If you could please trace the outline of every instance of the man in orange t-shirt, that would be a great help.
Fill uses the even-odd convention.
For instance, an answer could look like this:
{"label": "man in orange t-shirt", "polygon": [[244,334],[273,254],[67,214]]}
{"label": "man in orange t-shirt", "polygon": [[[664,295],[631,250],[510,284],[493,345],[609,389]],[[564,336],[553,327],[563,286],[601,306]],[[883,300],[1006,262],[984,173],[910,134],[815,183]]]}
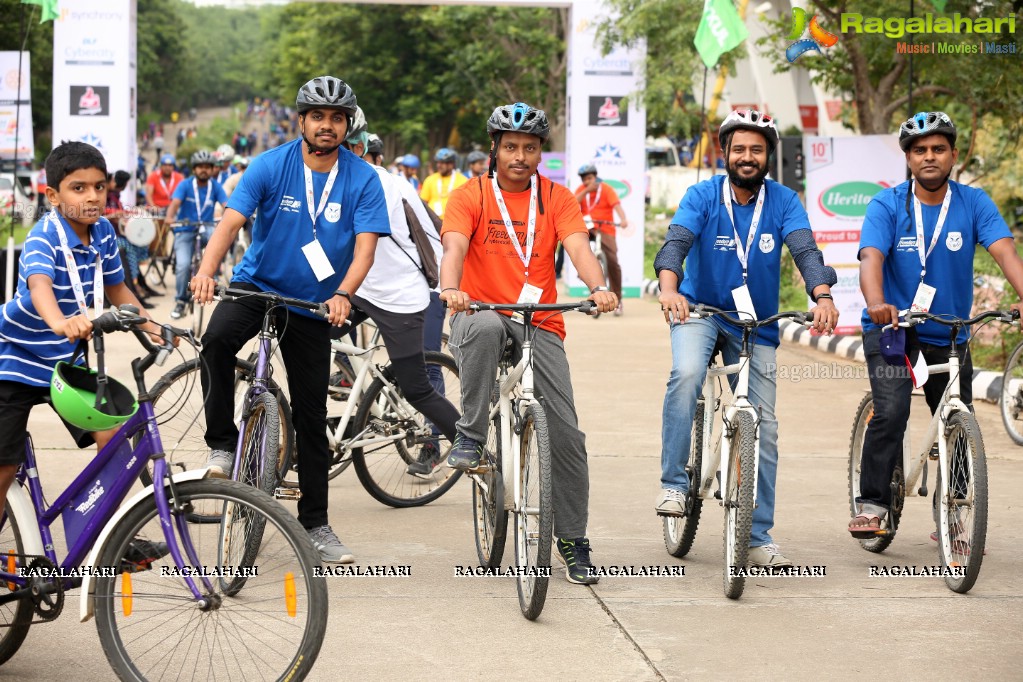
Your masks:
{"label": "man in orange t-shirt", "polygon": [[[560,240],[583,281],[592,288],[590,297],[602,313],[614,310],[619,300],[604,284],[602,271],[588,244],[587,231],[578,206],[569,190],[535,173],[550,129],[545,113],[521,102],[496,108],[486,125],[492,140],[491,175],[472,179],[450,194],[441,233],[444,250],[440,273],[441,298],[454,311],[449,345],[459,363],[463,412],[447,464],[466,471],[479,466],[487,436],[490,393],[506,338],[521,345],[522,329],[509,315],[491,311],[473,314],[467,309],[472,300],[506,304],[520,302],[556,303],[557,295],[554,270],[555,248]],[[588,510],[588,469],[584,434],[579,430],[564,344],[565,328],[560,315],[534,317],[537,328],[533,341],[534,382],[546,413],[552,454],[554,521],[558,552],[566,564],[568,581],[580,584],[594,584],[598,578],[591,574],[590,547],[586,534]]]}
{"label": "man in orange t-shirt", "polygon": [[175,189],[184,179],[183,175],[175,170],[175,158],[168,153],[160,159],[160,168],[154,171],[147,177],[145,189],[147,205],[162,209],[163,214],[171,202],[171,198]]}
{"label": "man in orange t-shirt", "polygon": [[581,167],[578,173],[583,184],[575,190],[575,196],[584,215],[588,215],[593,223],[593,229],[601,234],[601,249],[605,256],[607,264],[609,286],[619,299],[619,305],[615,311],[615,316],[620,316],[623,310],[621,301],[622,297],[621,270],[617,254],[616,227],[613,221],[613,213],[617,213],[620,222],[619,227],[628,228],[628,222],[618,196],[613,188],[599,179],[596,168],[592,163]]}

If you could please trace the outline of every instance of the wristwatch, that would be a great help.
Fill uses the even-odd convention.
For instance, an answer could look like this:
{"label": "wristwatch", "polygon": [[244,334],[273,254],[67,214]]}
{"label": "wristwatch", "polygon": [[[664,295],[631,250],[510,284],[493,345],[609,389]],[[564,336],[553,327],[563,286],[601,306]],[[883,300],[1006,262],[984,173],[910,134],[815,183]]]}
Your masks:
{"label": "wristwatch", "polygon": [[820,294],[813,298],[813,300],[815,303],[822,299],[828,299],[833,301],[833,296],[829,293],[824,292]]}
{"label": "wristwatch", "polygon": [[591,290],[591,294],[594,294],[598,292],[608,292],[610,291],[609,287],[600,285],[602,286],[597,286],[592,288]]}
{"label": "wristwatch", "polygon": [[347,291],[339,289],[335,292],[335,296],[340,296],[346,298],[351,304],[351,295]]}

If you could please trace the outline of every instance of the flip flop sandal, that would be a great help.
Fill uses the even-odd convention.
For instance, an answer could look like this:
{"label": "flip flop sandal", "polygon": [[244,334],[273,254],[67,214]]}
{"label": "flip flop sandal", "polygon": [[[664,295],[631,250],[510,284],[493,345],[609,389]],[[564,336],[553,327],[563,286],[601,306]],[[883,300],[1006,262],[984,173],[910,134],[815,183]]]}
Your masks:
{"label": "flip flop sandal", "polygon": [[[848,530],[852,537],[858,539],[871,539],[876,537],[881,528],[881,517],[875,514],[863,513],[859,513],[853,518],[848,527]],[[867,520],[868,524],[854,524],[853,522],[861,518]]]}

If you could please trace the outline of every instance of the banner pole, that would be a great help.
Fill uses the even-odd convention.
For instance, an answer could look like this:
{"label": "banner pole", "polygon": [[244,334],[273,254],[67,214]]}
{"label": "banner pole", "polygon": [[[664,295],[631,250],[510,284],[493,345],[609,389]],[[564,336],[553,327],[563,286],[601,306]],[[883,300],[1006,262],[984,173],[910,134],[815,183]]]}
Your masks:
{"label": "banner pole", "polygon": [[698,151],[699,157],[697,167],[696,183],[700,182],[700,176],[703,163],[703,155],[707,146],[709,146],[710,141],[709,136],[705,137],[708,128],[707,121],[707,115],[705,103],[708,68],[705,63],[703,74],[703,79],[701,99],[701,114],[700,141],[707,139],[705,143],[698,145]]}
{"label": "banner pole", "polygon": [[[22,73],[23,57],[25,47],[27,43],[28,33],[26,28],[25,5],[22,3],[20,17],[20,29],[23,41],[19,51],[18,60],[17,82],[15,100],[15,132],[13,158],[12,181],[13,198],[11,211],[9,217],[10,225],[6,251],[5,294],[5,301],[13,300],[13,286],[16,263],[14,258],[15,248],[14,238],[15,220],[15,207],[18,201],[18,161],[20,125]],[[28,210],[27,206],[22,210]]]}

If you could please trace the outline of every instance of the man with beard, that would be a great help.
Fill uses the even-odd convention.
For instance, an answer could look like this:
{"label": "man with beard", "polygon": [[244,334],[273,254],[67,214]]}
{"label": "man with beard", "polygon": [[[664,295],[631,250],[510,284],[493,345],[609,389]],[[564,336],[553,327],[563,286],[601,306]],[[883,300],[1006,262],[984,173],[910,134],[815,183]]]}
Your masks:
{"label": "man with beard", "polygon": [[[174,239],[176,288],[176,304],[170,315],[174,319],[180,319],[184,314],[189,298],[188,286],[191,273],[191,263],[195,248],[194,234],[200,229],[203,246],[210,240],[216,204],[226,205],[227,197],[221,185],[211,178],[215,170],[216,158],[214,154],[204,149],[194,153],[191,158],[193,177],[188,181],[180,183],[173,193],[165,223],[171,227],[179,216],[186,225],[174,227]],[[210,223],[210,227],[200,226],[196,223]]]}
{"label": "man with beard", "polygon": [[[249,215],[256,213],[251,245],[233,273],[232,288],[276,293],[292,299],[324,302],[328,310],[327,321],[299,308],[276,309],[280,351],[287,373],[301,467],[298,518],[324,562],[351,563],[355,557],[332,530],[328,518],[328,472],[331,460],[327,437],[327,395],[330,370],[330,325],[341,326],[349,315],[352,299],[372,265],[378,237],[391,233],[384,195],[376,171],[340,146],[350,132],[357,105],[356,95],[345,82],[332,76],[315,77],[300,88],[296,100],[300,137],[261,154],[250,163],[207,247],[198,273],[190,284],[199,304],[209,303],[214,296],[216,270]],[[235,354],[259,331],[265,312],[264,302],[255,297],[221,302],[214,308],[203,342],[203,358],[210,371],[201,373],[207,425],[206,442],[212,450],[206,466],[214,477],[231,477],[238,432],[233,420]]]}
{"label": "man with beard", "polygon": [[[881,354],[882,326],[898,323],[898,312],[920,301],[931,313],[968,318],[973,302],[973,265],[977,243],[986,247],[1018,294],[1023,291],[1023,263],[1017,253],[1010,230],[990,197],[982,190],[948,180],[957,159],[957,129],[944,112],[921,112],[909,118],[900,126],[899,141],[913,179],[875,194],[867,208],[860,239],[860,283],[866,304],[862,317],[863,345],[869,368],[874,411],[864,438],[857,512],[847,527],[854,538],[867,539],[878,535],[891,501],[890,481],[899,456],[909,415],[913,381],[907,371],[892,373]],[[949,328],[932,321],[904,330],[906,348],[918,347],[928,364],[947,363],[950,347]],[[965,404],[972,403],[972,360],[966,343],[970,334],[964,327],[956,340],[966,349],[961,362],[960,396]],[[927,378],[923,387],[932,415],[938,405],[948,381],[947,372]],[[968,533],[956,542],[969,543]]]}
{"label": "man with beard", "polygon": [[[661,306],[670,329],[673,364],[663,405],[661,494],[655,509],[659,516],[684,516],[683,496],[690,485],[685,468],[689,456],[693,417],[713,350],[720,343],[726,365],[736,363],[741,346],[741,330],[721,318],[689,319],[689,306],[702,303],[726,310],[738,310],[762,320],[776,313],[779,305],[781,242],[787,245],[806,283],[806,291],[818,304],[812,309],[815,329],[821,333],[832,333],[839,315],[831,299],[830,288],[837,280],[835,271],[826,265],[815,243],[808,218],[795,192],[767,178],[767,159],[780,140],[773,119],[755,110],[732,111],[719,128],[719,139],[727,164],[727,177],[719,175],[690,187],[681,201],[654,265],[659,277]],[[753,515],[749,560],[752,565],[774,568],[792,566],[769,536],[774,519],[778,424],[775,415],[776,379],[772,369],[780,336],[776,324],[759,330],[751,354],[749,398],[761,413],[757,505]]]}

